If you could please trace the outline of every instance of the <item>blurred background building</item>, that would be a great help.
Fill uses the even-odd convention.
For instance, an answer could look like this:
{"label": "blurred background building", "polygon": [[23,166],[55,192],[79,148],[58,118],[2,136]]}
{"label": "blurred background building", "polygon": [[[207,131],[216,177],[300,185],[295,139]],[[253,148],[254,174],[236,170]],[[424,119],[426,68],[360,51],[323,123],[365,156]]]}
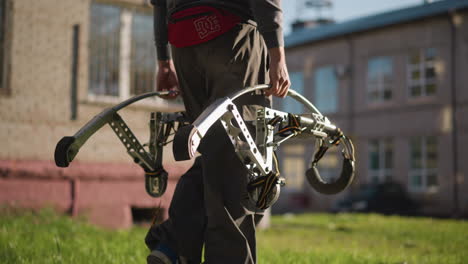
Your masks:
{"label": "blurred background building", "polygon": [[[175,183],[184,166],[168,166],[171,180],[168,189],[168,194],[161,199],[150,198],[145,192],[143,170],[132,163],[123,146],[110,128],[106,126],[88,141],[69,168],[61,169],[56,167],[53,160],[55,145],[61,137],[72,135],[91,118],[104,109],[136,94],[153,90],[153,78],[155,70],[155,52],[153,38],[152,7],[144,0],[110,1],[42,0],[38,1],[22,0],[1,0],[0,35],[0,57],[0,203],[33,208],[52,206],[61,211],[76,215],[87,215],[92,222],[112,227],[128,227],[134,222],[150,219],[155,208],[161,207],[160,217],[165,217]],[[159,99],[149,99],[120,112],[135,134],[145,143],[149,136],[148,122],[151,111],[181,108],[179,104],[171,104]],[[165,157],[169,164],[172,157]]]}
{"label": "blurred background building", "polygon": [[[73,164],[67,169],[58,169],[53,162],[54,147],[61,137],[73,134],[90,119],[105,108],[142,92],[151,91],[156,64],[153,44],[152,11],[146,0],[0,0],[0,203],[33,208],[50,206],[73,215],[86,215],[94,223],[115,227],[128,227],[133,223],[151,218],[153,209],[161,207],[161,217],[165,217],[175,183],[178,177],[191,163],[174,164],[171,156],[165,156],[166,169],[170,172],[170,182],[167,194],[161,199],[151,199],[144,190],[143,171],[131,162],[119,140],[107,126],[100,130],[81,150]],[[464,71],[468,65],[468,0],[445,0],[421,5],[336,23],[330,14],[331,1],[302,1],[307,7],[318,9],[316,19],[309,20],[299,12],[292,31],[286,39],[287,57],[293,88],[307,97],[354,139],[357,149],[357,179],[351,190],[362,184],[392,180],[402,184],[413,198],[421,202],[423,213],[441,215],[468,213],[468,184],[464,179],[468,173],[467,153],[468,139],[468,91],[464,84],[468,78]],[[287,179],[287,185],[273,210],[279,212],[329,211],[346,193],[330,197],[317,194],[307,184],[303,173],[310,165],[314,142],[299,140],[280,149],[282,173]],[[149,112],[157,110],[180,110],[180,102],[171,103],[158,99],[149,99],[130,107],[120,113],[140,139],[148,138]],[[321,171],[324,178],[331,180],[340,172],[340,154],[336,150],[321,161]],[[300,113],[304,109],[288,99],[275,102],[285,110]]]}
{"label": "blurred background building", "polygon": [[[357,177],[352,189],[364,184],[392,181],[400,183],[421,206],[420,212],[424,214],[447,216],[454,214],[468,214],[468,182],[464,180],[468,172],[467,156],[468,136],[468,92],[466,88],[468,61],[468,1],[447,0],[434,2],[422,1],[420,5],[337,23],[321,14],[311,21],[295,21],[291,34],[286,38],[287,60],[293,88],[306,96],[326,115],[354,139],[357,152]],[[311,142],[298,141],[281,149],[283,173],[289,181],[275,209],[277,212],[313,210],[330,210],[344,194],[333,196],[324,196],[314,192],[308,187],[302,172],[309,168],[312,154]],[[326,179],[333,180],[340,171],[340,153],[334,152],[322,161],[321,168]],[[300,113],[304,110],[301,106],[289,99],[275,102],[285,110]],[[325,9],[330,7],[330,1],[305,1],[306,5]]]}

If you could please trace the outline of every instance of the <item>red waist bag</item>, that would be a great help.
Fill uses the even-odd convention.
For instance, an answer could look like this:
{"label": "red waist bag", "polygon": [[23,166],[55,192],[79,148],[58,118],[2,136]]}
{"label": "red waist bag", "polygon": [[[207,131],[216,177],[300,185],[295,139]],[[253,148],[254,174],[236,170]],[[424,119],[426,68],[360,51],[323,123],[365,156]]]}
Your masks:
{"label": "red waist bag", "polygon": [[168,41],[177,48],[190,46],[209,41],[223,34],[228,31],[241,21],[239,17],[223,10],[208,6],[199,6],[187,9],[175,13],[170,17],[168,25]]}

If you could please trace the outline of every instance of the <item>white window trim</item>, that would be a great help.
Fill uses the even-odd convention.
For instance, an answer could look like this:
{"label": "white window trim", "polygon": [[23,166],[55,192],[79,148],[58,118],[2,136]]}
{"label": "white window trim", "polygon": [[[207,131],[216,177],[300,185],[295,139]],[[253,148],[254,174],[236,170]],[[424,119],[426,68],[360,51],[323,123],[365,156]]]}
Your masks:
{"label": "white window trim", "polygon": [[121,21],[120,36],[120,40],[119,69],[119,99],[124,100],[130,97],[130,84],[131,52],[132,24],[132,20],[133,16],[132,12],[126,9],[122,9],[120,21]]}
{"label": "white window trim", "polygon": [[[426,77],[426,68],[432,68],[436,69],[435,66],[435,61],[426,61],[426,53],[425,53],[428,48],[419,48],[419,53],[421,60],[419,65],[411,64],[411,52],[407,56],[407,94],[408,98],[413,99],[424,97],[431,97],[437,95],[437,76],[433,79],[428,80]],[[421,95],[417,96],[411,96],[411,87],[418,85],[421,87]],[[436,93],[427,95],[426,85],[435,83],[436,87]],[[412,72],[417,69],[420,73],[420,80],[416,81],[412,79]]]}
{"label": "white window trim", "polygon": [[[421,160],[421,168],[419,169],[415,168],[411,168],[411,156],[410,159],[410,163],[408,175],[408,190],[412,192],[418,193],[427,192],[433,193],[438,191],[438,186],[434,186],[430,187],[427,186],[427,179],[429,174],[435,173],[438,177],[437,168],[430,168],[432,169],[427,168],[427,137],[422,137],[421,152],[422,155]],[[411,184],[411,180],[414,175],[421,175],[421,186],[417,187]],[[410,150],[410,156],[411,154],[411,148]]]}
{"label": "white window trim", "polygon": [[[117,104],[132,97],[131,92],[131,64],[132,26],[134,14],[134,9],[124,8],[126,7],[120,7],[120,33],[119,68],[119,96],[103,95],[97,95],[90,92],[89,87],[86,93],[86,99],[84,103],[111,105]],[[183,101],[179,100],[167,100],[157,97],[153,97],[137,102],[132,105],[150,110],[159,109],[166,111],[184,111]],[[156,72],[156,65],[154,73]]]}
{"label": "white window trim", "polygon": [[[86,100],[88,102],[93,103],[116,104],[127,99],[131,98],[131,68],[132,22],[134,13],[132,9],[121,7],[120,18],[120,32],[119,69],[119,96],[105,95],[98,95],[91,93],[88,89]],[[173,109],[182,109],[182,106],[180,102],[168,102],[168,101],[158,97],[152,97],[143,101],[137,102],[136,105],[143,106],[150,106],[154,107],[156,105],[164,108]]]}
{"label": "white window trim", "polygon": [[[370,164],[371,160],[368,161],[368,182],[372,183],[373,177],[373,176],[377,176],[378,182],[378,183],[382,183],[386,181],[387,180],[386,175],[391,175],[393,178],[393,169],[394,168],[388,169],[383,167],[385,167],[385,149],[384,144],[385,146],[385,141],[387,140],[392,143],[392,153],[394,153],[393,144],[393,140],[391,139],[372,139],[368,141],[368,155],[369,157],[370,149],[370,142],[373,141],[377,141],[378,143],[379,167],[381,168],[377,169],[372,169],[370,168]],[[393,168],[394,164],[391,164]],[[393,159],[395,157],[392,157],[392,161]]]}
{"label": "white window trim", "polygon": [[[390,99],[386,100],[384,97],[384,95],[386,84],[384,80],[384,74],[380,73],[378,76],[377,83],[376,85],[371,85],[369,79],[369,77],[368,64],[366,69],[367,73],[366,85],[367,87],[367,94],[366,99],[368,104],[380,104],[391,101],[393,98],[393,86],[394,88],[393,79],[393,73],[394,75],[393,69],[394,61],[393,63],[393,58],[390,56],[377,56],[375,57],[369,58],[367,62],[369,63],[370,60],[380,58],[385,58],[390,60],[391,64],[392,72],[391,70],[392,77],[392,81],[387,85],[390,85],[390,89],[392,92],[392,96]],[[375,101],[369,99],[369,93],[373,91],[378,91],[378,97]]]}

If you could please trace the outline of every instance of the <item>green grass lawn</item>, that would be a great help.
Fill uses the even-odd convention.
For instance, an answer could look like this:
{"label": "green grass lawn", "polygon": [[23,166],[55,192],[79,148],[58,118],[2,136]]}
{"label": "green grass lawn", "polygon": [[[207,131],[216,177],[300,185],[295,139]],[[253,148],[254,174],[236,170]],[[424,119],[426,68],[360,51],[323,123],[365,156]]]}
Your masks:
{"label": "green grass lawn", "polygon": [[[431,263],[437,264],[468,263],[468,222],[425,218],[390,217],[375,215],[342,214],[338,215],[320,214],[310,214],[288,217],[273,217],[272,228],[258,233],[258,244],[259,263],[389,263],[393,264],[402,263],[414,264]],[[0,218],[0,263],[103,263],[145,263],[147,251],[143,241],[146,232],[146,228],[138,227],[122,231],[112,231],[99,228],[44,210],[39,213],[2,211]]]}

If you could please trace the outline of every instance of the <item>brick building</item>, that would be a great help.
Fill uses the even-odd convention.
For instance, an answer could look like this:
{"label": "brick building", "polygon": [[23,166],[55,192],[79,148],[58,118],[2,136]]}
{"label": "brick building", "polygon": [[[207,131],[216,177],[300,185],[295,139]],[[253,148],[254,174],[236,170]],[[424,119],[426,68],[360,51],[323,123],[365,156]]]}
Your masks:
{"label": "brick building", "polygon": [[[401,183],[407,188],[411,196],[423,204],[422,211],[427,214],[450,215],[455,212],[468,214],[468,180],[468,117],[468,74],[468,1],[445,0],[361,18],[345,22],[295,30],[286,38],[287,58],[293,88],[303,93],[332,120],[354,139],[357,151],[357,179],[353,187],[365,183],[386,181],[390,179]],[[300,210],[328,210],[341,195],[329,197],[317,194],[305,182],[303,171],[309,166],[312,154],[307,142],[300,142],[283,147],[281,155],[283,171],[290,183],[284,190],[277,207],[277,211]],[[322,171],[326,178],[337,173],[341,165],[337,153],[322,162]],[[301,112],[301,107],[289,101],[279,102],[286,110]]]}
{"label": "brick building", "polygon": [[[151,90],[155,66],[155,52],[153,46],[152,8],[145,0],[99,1],[53,0],[1,0],[0,79],[0,204],[37,208],[45,206],[51,206],[74,215],[87,215],[93,223],[114,227],[128,227],[149,209],[161,206],[166,214],[176,179],[189,164],[174,166],[169,156],[165,157],[170,176],[168,193],[160,199],[149,198],[144,189],[143,171],[131,162],[119,140],[107,126],[103,128],[87,142],[68,169],[57,168],[53,161],[54,148],[60,137],[72,135],[91,118],[105,108],[136,94]],[[143,143],[149,136],[148,130],[149,112],[157,110],[180,109],[180,104],[171,104],[161,99],[148,99],[119,112]]]}

